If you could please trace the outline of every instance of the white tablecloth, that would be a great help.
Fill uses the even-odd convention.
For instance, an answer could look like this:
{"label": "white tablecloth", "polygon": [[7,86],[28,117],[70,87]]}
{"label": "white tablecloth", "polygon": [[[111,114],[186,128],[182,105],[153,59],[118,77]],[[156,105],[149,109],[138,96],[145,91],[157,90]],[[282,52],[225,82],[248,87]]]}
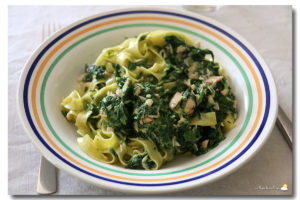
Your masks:
{"label": "white tablecloth", "polygon": [[[8,194],[13,195],[36,195],[36,189],[40,155],[38,151],[28,139],[17,115],[16,96],[18,80],[25,62],[41,40],[41,30],[43,24],[55,23],[64,26],[81,18],[104,11],[119,8],[110,6],[76,6],[60,7],[10,6],[8,10],[8,86],[9,118],[8,129],[9,149]],[[265,60],[272,72],[277,85],[279,102],[283,109],[292,120],[292,8],[288,6],[224,6],[216,12],[203,14],[230,27],[249,41],[259,52]],[[216,182],[181,193],[185,195],[254,195],[277,194],[282,195],[291,194],[293,185],[292,166],[292,152],[276,126],[269,139],[259,153],[249,162],[232,174]],[[56,194],[67,195],[120,195],[121,193],[105,190],[83,182],[59,170],[58,175],[58,190]],[[280,187],[284,184],[288,184],[289,190],[284,192],[273,188]],[[175,6],[172,8],[182,10],[182,6]]]}

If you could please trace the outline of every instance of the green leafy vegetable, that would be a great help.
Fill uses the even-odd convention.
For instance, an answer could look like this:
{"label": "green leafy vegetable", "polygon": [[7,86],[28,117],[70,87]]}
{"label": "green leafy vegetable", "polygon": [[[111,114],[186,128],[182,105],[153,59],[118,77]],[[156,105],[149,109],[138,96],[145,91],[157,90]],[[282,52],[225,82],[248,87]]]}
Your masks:
{"label": "green leafy vegetable", "polygon": [[[237,111],[235,105],[235,98],[225,77],[220,79],[215,84],[210,84],[207,79],[212,76],[218,77],[223,76],[223,72],[219,73],[222,69],[218,63],[214,62],[214,56],[213,52],[207,49],[202,49],[186,44],[184,40],[174,35],[169,35],[165,36],[165,45],[162,47],[155,47],[162,55],[166,62],[163,72],[163,78],[158,80],[152,75],[146,75],[141,73],[133,79],[126,77],[124,67],[117,64],[111,63],[115,71],[111,73],[108,73],[105,66],[87,65],[85,69],[85,75],[82,82],[89,82],[95,80],[101,80],[106,78],[107,74],[111,75],[117,81],[117,91],[111,92],[100,101],[99,105],[88,103],[86,105],[86,110],[93,112],[87,120],[97,130],[97,120],[95,116],[100,115],[106,126],[113,128],[119,138],[123,141],[138,137],[150,140],[155,144],[158,150],[169,150],[174,153],[183,152],[190,152],[195,155],[200,155],[205,153],[219,144],[225,137],[222,131],[223,122],[228,114],[234,115]],[[147,153],[133,156],[131,160],[127,163],[126,168],[137,169],[150,169],[155,167],[155,163],[150,159]],[[129,62],[127,68],[132,71],[136,70],[140,66],[148,69],[154,64],[150,59],[146,58],[133,62]],[[174,107],[170,106],[170,102],[176,93],[180,98]],[[97,85],[98,89],[104,87],[105,83],[100,81]],[[146,34],[139,38],[141,42],[146,39]],[[114,56],[115,52],[111,50],[107,56]],[[112,147],[109,151],[115,156],[117,155]],[[62,111],[63,116],[67,115],[67,111]],[[188,106],[193,109],[190,113]],[[226,92],[220,93],[225,89]]]}
{"label": "green leafy vegetable", "polygon": [[94,77],[98,80],[103,79],[105,78],[106,70],[105,66],[87,65],[86,64],[85,70],[86,74],[83,79],[84,82],[88,82],[92,81],[93,77],[96,76]]}
{"label": "green leafy vegetable", "polygon": [[154,167],[155,165],[155,164],[149,157],[147,153],[145,153],[141,155],[137,155],[133,156],[133,158],[129,161],[125,167],[127,168],[134,169],[146,169],[143,166],[142,160],[147,156],[148,156],[144,164],[145,167],[145,164],[147,168],[150,169]]}
{"label": "green leafy vegetable", "polygon": [[121,98],[116,98],[111,96],[107,96],[103,98],[101,102],[101,112],[107,116],[107,122],[109,126],[114,128],[118,130],[120,130],[124,127],[126,127],[128,122],[129,116],[128,110],[126,108],[124,102],[121,101]]}

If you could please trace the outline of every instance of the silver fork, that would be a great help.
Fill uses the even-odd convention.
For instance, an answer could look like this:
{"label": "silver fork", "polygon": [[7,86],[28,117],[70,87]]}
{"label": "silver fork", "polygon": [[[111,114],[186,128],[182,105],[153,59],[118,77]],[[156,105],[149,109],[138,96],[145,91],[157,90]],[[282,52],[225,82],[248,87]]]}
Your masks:
{"label": "silver fork", "polygon": [[[42,194],[50,194],[55,193],[57,189],[56,170],[55,166],[50,163],[45,157],[41,156],[40,162],[40,166],[39,171],[37,189],[37,193]],[[54,24],[48,24],[46,27],[43,23],[41,35],[41,42],[42,42],[48,37],[52,34],[58,29],[60,29],[60,25],[58,25],[58,27]]]}
{"label": "silver fork", "polygon": [[293,128],[292,123],[285,113],[281,107],[282,106],[278,106],[278,114],[276,123],[281,132],[286,140],[290,148],[293,149]]}

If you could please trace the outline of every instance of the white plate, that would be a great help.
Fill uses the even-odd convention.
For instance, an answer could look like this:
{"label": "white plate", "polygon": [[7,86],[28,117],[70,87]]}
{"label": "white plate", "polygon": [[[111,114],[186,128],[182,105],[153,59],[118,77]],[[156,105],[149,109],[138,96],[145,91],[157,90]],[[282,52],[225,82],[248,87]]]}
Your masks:
{"label": "white plate", "polygon": [[[118,191],[138,193],[159,193],[177,191],[206,184],[223,177],[239,167],[253,156],[264,144],[271,132],[276,118],[277,110],[277,99],[276,88],[270,72],[262,58],[250,44],[235,32],[214,20],[187,12],[153,8],[131,8],[103,13],[86,18],[72,24],[57,32],[37,48],[26,64],[19,83],[18,98],[19,113],[23,124],[31,140],[46,158],[59,168],[83,180],[101,187]],[[200,40],[202,48],[208,48],[214,52],[216,61],[220,63],[230,77],[231,85],[238,101],[238,109],[239,115],[236,128],[226,134],[226,139],[208,153],[197,157],[178,157],[157,171],[132,170],[106,164],[95,161],[80,150],[76,142],[76,131],[74,126],[66,121],[60,112],[59,105],[63,97],[73,90],[78,76],[83,73],[85,63],[92,64],[103,48],[119,44],[127,37],[134,36],[140,33],[158,29],[181,31],[188,35],[195,41]]]}

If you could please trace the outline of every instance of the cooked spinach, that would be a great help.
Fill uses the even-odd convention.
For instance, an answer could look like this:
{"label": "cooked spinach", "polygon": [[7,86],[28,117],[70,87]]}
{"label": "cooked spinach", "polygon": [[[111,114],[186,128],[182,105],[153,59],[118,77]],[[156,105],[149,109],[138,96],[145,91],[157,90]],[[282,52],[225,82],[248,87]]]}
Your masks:
{"label": "cooked spinach", "polygon": [[[124,141],[129,139],[138,137],[150,140],[153,142],[158,150],[168,149],[175,153],[188,151],[195,155],[200,155],[205,153],[219,144],[225,137],[221,130],[223,121],[229,112],[233,114],[237,113],[234,103],[235,99],[226,79],[222,78],[219,72],[220,68],[219,64],[214,61],[214,56],[213,52],[207,49],[201,49],[187,44],[180,38],[173,35],[165,36],[165,45],[162,47],[157,47],[166,61],[166,65],[163,71],[163,76],[161,80],[156,79],[153,75],[140,73],[134,80],[124,76],[125,73],[122,67],[118,64],[111,63],[115,70],[112,74],[116,80],[117,84],[117,91],[112,92],[103,98],[97,106],[88,102],[86,109],[93,112],[88,120],[96,130],[97,120],[92,117],[100,114],[105,117],[101,119],[105,122],[107,126],[114,128],[117,136]],[[137,169],[144,169],[145,164],[150,169],[155,167],[155,163],[150,159],[147,153],[135,155],[127,163],[126,168]],[[89,82],[95,79],[99,80],[104,79],[107,74],[105,66],[87,65],[85,71],[84,82]],[[213,126],[198,126],[190,124],[191,119],[197,115],[215,111],[217,123]],[[147,58],[142,59],[135,63],[129,61],[127,68],[132,71],[136,70],[138,67],[151,68]],[[174,109],[170,109],[170,102],[177,92],[181,93],[180,100]],[[215,84],[209,84],[205,80],[212,76],[216,76],[221,77]],[[188,103],[192,104],[193,113],[185,113],[185,108],[188,107]],[[164,88],[164,84],[174,84],[175,87]],[[106,85],[100,82],[96,87],[99,89]],[[229,92],[225,95],[220,92],[225,89]],[[117,156],[113,149],[109,151],[115,156]],[[145,40],[146,34],[139,39]],[[62,111],[63,115],[68,114]]]}
{"label": "cooked spinach", "polygon": [[86,73],[83,79],[84,82],[88,82],[92,81],[93,77],[96,76],[94,77],[98,80],[104,79],[105,78],[106,70],[105,66],[88,65],[85,66],[85,71]]}
{"label": "cooked spinach", "polygon": [[137,64],[135,63],[129,62],[128,67],[129,70],[135,70],[137,66]]}
{"label": "cooked spinach", "polygon": [[121,98],[109,96],[105,96],[101,102],[100,112],[101,112],[107,116],[107,124],[111,127],[115,128],[116,130],[120,130],[125,127],[127,126],[129,118],[129,114],[127,109],[124,103],[121,99]]}
{"label": "cooked spinach", "polygon": [[[138,85],[128,84],[124,91],[124,86],[128,80],[126,77],[117,77],[118,88],[122,89],[122,98],[105,97],[102,101],[101,107],[108,116],[108,124],[113,127],[120,129],[125,126],[130,130],[128,137],[139,137],[152,140],[156,145],[159,150],[164,148],[176,150],[185,149],[196,155],[204,153],[224,139],[224,135],[218,131],[221,123],[227,115],[225,111],[229,110],[233,113],[237,112],[233,107],[233,101],[229,102],[227,97],[234,99],[232,92],[226,97],[215,91],[216,88],[219,91],[226,87],[228,88],[227,82],[222,81],[216,84],[215,88],[212,88],[202,80],[196,79],[192,80],[190,84],[194,84],[196,88],[194,92],[183,82],[188,79],[187,75],[190,66],[183,60],[189,57],[189,63],[198,62],[196,72],[200,75],[207,76],[209,69],[211,74],[218,75],[219,64],[205,59],[205,55],[210,55],[213,60],[214,56],[211,51],[201,49],[188,45],[182,40],[174,36],[165,36],[166,43],[164,47],[165,57],[167,64],[164,70],[165,75],[161,82],[142,81]],[[208,127],[190,126],[188,121],[192,118],[184,113],[184,108],[189,98],[196,102],[195,112],[197,113],[213,111],[217,113],[217,123],[216,127]],[[181,111],[175,111],[169,108],[169,102],[173,96],[177,91],[182,92],[182,101],[180,104]],[[126,166],[133,168],[141,168],[140,161],[143,157],[137,156]],[[167,91],[163,89],[162,84],[172,82],[176,82],[176,87]],[[214,110],[214,105],[208,102],[208,95],[212,95],[214,99],[219,105],[219,110]],[[201,148],[201,142],[207,139],[210,141],[207,148]],[[129,63],[128,69],[135,70],[137,65],[133,63]],[[185,50],[179,53],[174,53],[179,46],[183,46]],[[132,123],[128,123],[131,118],[137,125],[138,131],[133,127]],[[114,105],[112,111],[107,112],[105,109],[109,105]],[[187,120],[178,124],[181,114]],[[150,106],[146,105],[147,98],[154,102]],[[134,95],[138,87],[140,89],[138,96]],[[125,100],[131,100],[131,103],[124,105]],[[174,144],[174,136],[180,147]],[[115,66],[117,70],[120,66]],[[150,124],[147,120],[151,121]]]}
{"label": "cooked spinach", "polygon": [[65,117],[67,116],[68,112],[64,110],[61,110],[62,115]]}
{"label": "cooked spinach", "polygon": [[143,153],[145,154],[141,154],[133,156],[133,158],[129,161],[125,167],[125,168],[136,169],[146,169],[143,166],[142,162],[143,158],[146,158],[144,157],[148,156],[147,159],[144,164],[148,169],[152,169],[155,165],[155,164],[149,157],[147,153]]}

